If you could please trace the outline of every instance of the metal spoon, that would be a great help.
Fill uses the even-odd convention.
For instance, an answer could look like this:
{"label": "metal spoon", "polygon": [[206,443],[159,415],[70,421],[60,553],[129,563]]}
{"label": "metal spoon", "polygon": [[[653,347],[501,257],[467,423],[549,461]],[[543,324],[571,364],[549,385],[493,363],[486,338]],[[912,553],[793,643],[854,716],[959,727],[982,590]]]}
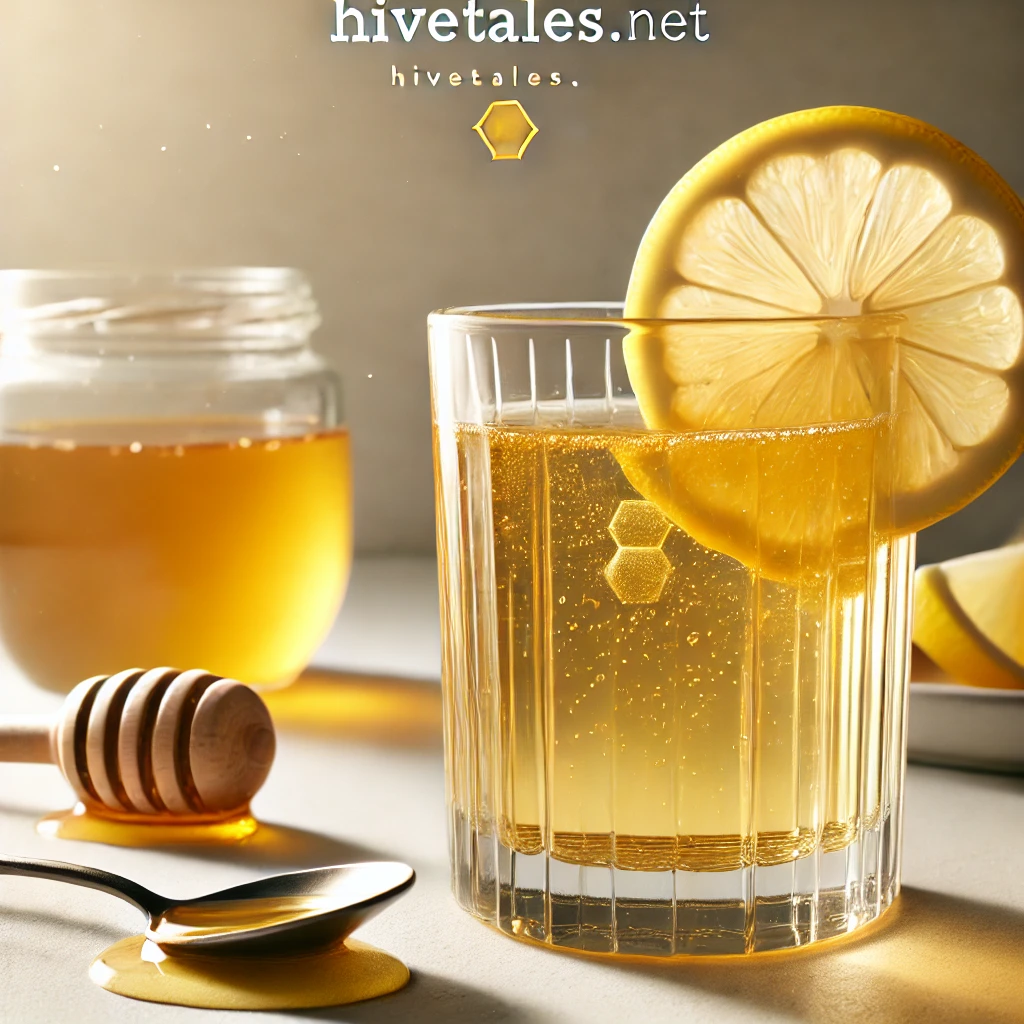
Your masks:
{"label": "metal spoon", "polygon": [[148,916],[146,936],[169,954],[190,952],[229,955],[266,954],[320,947],[339,942],[411,887],[416,877],[412,868],[400,862],[370,862],[317,868],[267,877],[181,903],[159,895],[131,880],[100,869],[60,862],[7,857],[0,859],[0,874],[27,876],[67,882],[103,891],[129,902]]}

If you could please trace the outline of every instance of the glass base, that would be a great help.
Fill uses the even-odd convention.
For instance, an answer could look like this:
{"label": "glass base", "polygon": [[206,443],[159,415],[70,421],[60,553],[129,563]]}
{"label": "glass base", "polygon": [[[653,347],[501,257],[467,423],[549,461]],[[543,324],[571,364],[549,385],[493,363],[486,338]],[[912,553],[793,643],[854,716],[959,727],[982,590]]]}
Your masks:
{"label": "glass base", "polygon": [[846,935],[881,916],[899,892],[899,872],[889,853],[896,849],[887,816],[840,851],[815,853],[787,864],[720,872],[640,871],[565,863],[545,854],[523,855],[503,845],[494,834],[477,832],[457,813],[452,819],[453,889],[459,904],[476,917],[512,936],[570,950],[638,956],[731,955],[801,947],[820,940]]}

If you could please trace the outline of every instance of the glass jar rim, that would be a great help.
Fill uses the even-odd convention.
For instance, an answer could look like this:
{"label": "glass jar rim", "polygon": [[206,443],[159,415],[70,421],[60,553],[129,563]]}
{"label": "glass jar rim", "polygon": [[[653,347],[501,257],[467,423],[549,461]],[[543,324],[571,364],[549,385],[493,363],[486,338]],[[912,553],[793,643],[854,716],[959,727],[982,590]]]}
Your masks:
{"label": "glass jar rim", "polygon": [[727,318],[702,316],[671,318],[634,318],[625,316],[624,303],[620,301],[603,302],[571,302],[492,304],[441,308],[428,315],[430,324],[461,320],[479,329],[486,327],[563,327],[575,325],[582,327],[617,327],[629,330],[640,328],[717,326],[768,325],[815,325],[868,324],[882,326],[897,326],[906,319],[902,313],[874,312],[843,316],[827,315],[783,315],[762,318],[742,317]]}
{"label": "glass jar rim", "polygon": [[301,270],[287,267],[213,266],[209,267],[13,269],[0,270],[0,331],[6,338],[67,343],[139,344],[150,340],[211,347],[274,348],[305,343],[321,320],[308,278]]}

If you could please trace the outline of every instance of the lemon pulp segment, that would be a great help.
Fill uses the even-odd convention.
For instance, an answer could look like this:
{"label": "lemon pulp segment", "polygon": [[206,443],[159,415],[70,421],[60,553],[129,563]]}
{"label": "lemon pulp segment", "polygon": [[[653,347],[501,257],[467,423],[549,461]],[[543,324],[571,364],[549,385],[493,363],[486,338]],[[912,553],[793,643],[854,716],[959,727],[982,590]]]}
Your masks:
{"label": "lemon pulp segment", "polygon": [[[974,153],[933,127],[900,115],[859,107],[832,107],[786,115],[740,133],[696,165],[669,193],[650,224],[634,264],[624,313],[629,320],[662,321],[636,325],[624,342],[625,361],[645,424],[655,430],[779,430],[887,416],[890,428],[876,464],[873,528],[905,533],[920,529],[966,504],[1007,468],[1024,445],[1021,403],[1024,271],[1024,206],[1008,186]],[[683,528],[702,539],[716,518],[738,512],[720,482],[712,494],[696,473],[673,483],[683,502],[624,466],[637,486]],[[726,468],[735,494],[750,502],[738,474]],[[742,545],[729,551],[747,561],[758,555]],[[769,547],[788,540],[776,524]]]}

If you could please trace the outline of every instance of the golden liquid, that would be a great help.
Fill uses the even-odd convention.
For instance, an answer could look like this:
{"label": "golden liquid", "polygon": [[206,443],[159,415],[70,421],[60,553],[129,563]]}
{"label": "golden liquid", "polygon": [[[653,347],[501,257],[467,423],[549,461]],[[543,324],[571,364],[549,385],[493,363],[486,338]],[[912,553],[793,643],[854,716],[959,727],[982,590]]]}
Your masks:
{"label": "golden liquid", "polygon": [[194,938],[231,931],[240,931],[294,921],[323,912],[337,905],[337,900],[326,896],[298,895],[289,897],[270,897],[223,901],[215,901],[172,907],[158,918],[152,928],[157,943]]}
{"label": "golden liquid", "polygon": [[234,845],[254,835],[261,825],[247,810],[231,812],[230,816],[216,819],[166,815],[117,815],[98,813],[79,803],[71,810],[53,813],[40,820],[36,827],[39,834],[56,838],[126,847],[142,848],[156,846],[204,844],[209,845]]}
{"label": "golden liquid", "polygon": [[409,981],[409,969],[397,959],[373,947],[350,939],[329,949],[301,955],[228,957],[211,955],[169,955],[141,935],[119,941],[99,955],[90,967],[90,978],[106,990],[134,999],[201,1008],[245,1010],[297,1009],[347,1004],[386,995],[401,989]]}
{"label": "golden liquid", "polygon": [[[632,487],[619,465],[669,465],[683,446],[718,443],[713,436],[663,435],[628,431],[465,426],[456,428],[462,506],[442,511],[442,545],[457,530],[463,575],[446,601],[450,795],[457,816],[521,854],[548,853],[569,863],[649,870],[726,871],[753,863],[769,865],[844,847],[884,814],[882,777],[896,771],[883,697],[886,657],[906,639],[885,639],[887,604],[898,603],[891,619],[905,635],[906,592],[896,593],[894,544],[865,530],[860,561],[803,575],[797,583],[774,582],[726,555],[705,548],[667,520]],[[842,459],[871,451],[875,423],[824,440],[792,431],[730,440],[735,446],[761,446],[753,464],[767,467],[799,462],[813,443],[830,474],[860,487]],[[810,520],[837,514],[813,476],[787,498]],[[808,534],[835,533],[841,524],[812,521]],[[616,514],[622,548],[609,529]]]}
{"label": "golden liquid", "polygon": [[228,439],[212,442],[177,443],[180,438],[201,435],[204,424],[156,421],[149,423],[49,424],[24,430],[25,443],[0,444],[0,638],[11,658],[38,684],[63,692],[90,675],[164,664],[200,668],[255,684],[274,685],[289,682],[301,671],[331,625],[345,590],[351,560],[351,495],[348,432],[339,430],[285,438],[262,437],[260,425],[241,421],[204,425]]}

